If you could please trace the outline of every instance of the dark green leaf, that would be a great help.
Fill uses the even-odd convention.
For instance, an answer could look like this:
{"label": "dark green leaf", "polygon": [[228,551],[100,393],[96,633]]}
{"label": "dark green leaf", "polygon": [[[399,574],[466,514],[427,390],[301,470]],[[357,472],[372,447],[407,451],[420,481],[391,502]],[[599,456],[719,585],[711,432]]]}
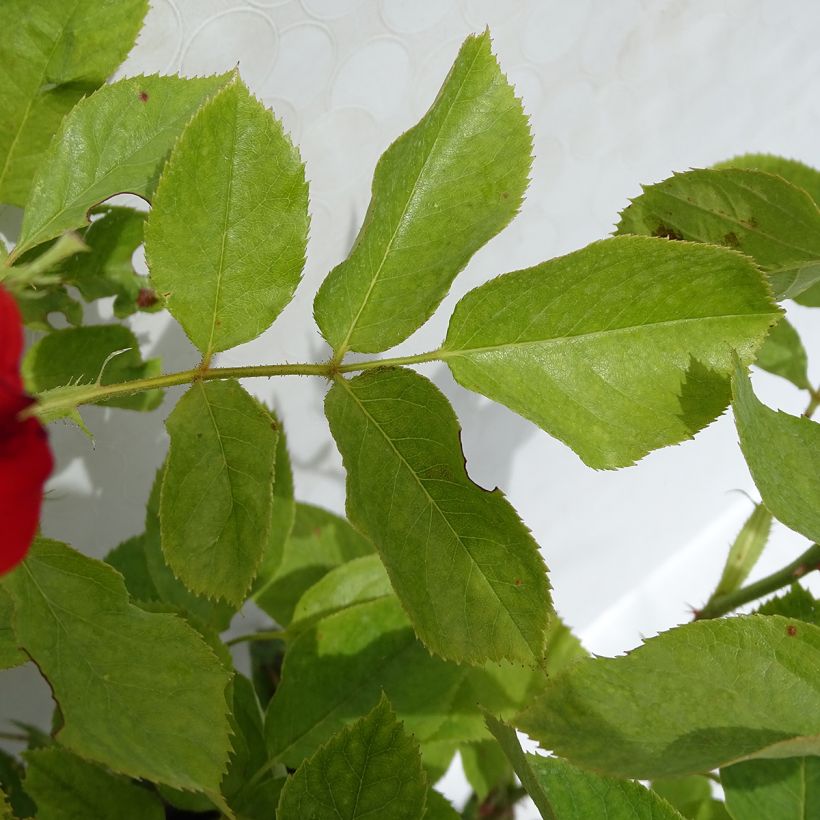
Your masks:
{"label": "dark green leaf", "polygon": [[758,353],[755,363],[758,367],[788,380],[801,389],[806,389],[810,388],[807,371],[807,354],[799,336],[794,328],[785,318],[781,319],[770,332]]}
{"label": "dark green leaf", "polygon": [[[39,393],[66,385],[99,383],[105,385],[153,377],[161,373],[160,359],[142,360],[138,341],[131,330],[124,326],[117,325],[96,325],[58,330],[42,338],[30,348],[23,360],[22,371],[28,392]],[[142,411],[154,410],[162,401],[163,391],[154,389],[128,396],[115,397],[98,403],[102,405]]]}
{"label": "dark green leaf", "polygon": [[0,106],[0,201],[21,206],[25,203],[34,174],[62,118],[82,97],[101,85],[125,57],[133,45],[148,7],[148,0],[99,0],[89,3],[72,0],[39,0],[35,4],[24,0],[5,0],[0,6],[0,62],[4,70],[4,89]]}
{"label": "dark green leaf", "polygon": [[37,539],[23,564],[3,581],[14,600],[19,641],[49,681],[64,722],[57,735],[60,743],[88,760],[103,763],[118,772],[183,788],[217,791],[227,761],[230,744],[225,689],[231,677],[198,633],[176,615],[148,613],[128,603],[127,591],[120,575],[107,564],[85,557],[58,542]]}
{"label": "dark green leaf", "polygon": [[200,105],[226,81],[226,77],[186,78],[153,75],[125,79],[104,87],[77,104],[63,122],[39,167],[25,212],[20,240],[14,250],[15,256],[68,230],[88,224],[87,214],[92,207],[118,193],[128,192],[150,199],[168,154],[178,136]]}
{"label": "dark green leaf", "polygon": [[293,768],[315,751],[346,723],[371,710],[383,690],[407,727],[422,743],[434,735],[447,715],[463,674],[459,668],[431,656],[416,638],[396,598],[387,597],[348,608],[323,619],[298,637],[287,649],[282,678],[267,713],[266,733],[270,755]]}
{"label": "dark green leaf", "polygon": [[733,382],[734,390],[733,408],[742,451],[763,502],[773,515],[788,526],[812,540],[820,541],[820,451],[820,425],[807,418],[793,416],[768,408],[755,397],[749,377],[738,364]]}
{"label": "dark green leaf", "polygon": [[235,74],[226,86],[201,108],[181,136],[163,172],[146,226],[146,254],[155,288],[165,296],[168,309],[182,325],[192,341],[206,356],[251,340],[266,330],[293,296],[304,266],[308,227],[307,186],[300,156],[273,115],[254,99]]}
{"label": "dark green leaf", "polygon": [[424,812],[427,788],[417,743],[396,717],[387,698],[383,695],[377,706],[364,717],[339,731],[309,759],[304,762],[286,784],[281,794],[277,815],[280,820],[324,820],[331,817],[346,820],[369,817],[388,817],[392,820],[418,820]]}
{"label": "dark green leaf", "polygon": [[652,789],[689,820],[732,820],[723,803],[713,798],[710,781],[706,776],[698,775],[694,775],[686,777],[656,780],[652,782]]}
{"label": "dark green leaf", "polygon": [[782,757],[820,752],[820,700],[816,671],[820,662],[820,628],[777,616],[751,616],[695,622],[659,635],[622,657],[581,660],[551,680],[543,693],[522,714],[516,724],[545,747],[579,765],[617,776],[643,778],[668,777],[702,772],[748,757]]}
{"label": "dark green leaf", "polygon": [[146,553],[146,533],[128,539],[117,546],[105,556],[105,561],[122,575],[130,597],[135,601],[158,601],[162,599],[157,590],[150,573]]}
{"label": "dark green leaf", "polygon": [[326,397],[325,410],[347,471],[347,508],[350,521],[373,541],[385,565],[394,588],[413,623],[416,633],[430,650],[452,660],[476,663],[504,659],[530,662],[543,656],[550,600],[544,564],[532,536],[499,490],[488,492],[473,483],[465,471],[457,418],[445,397],[429,380],[407,369],[384,368],[348,380],[339,379]]}
{"label": "dark green leaf", "polygon": [[12,598],[2,585],[0,585],[0,670],[12,668],[25,663],[29,658],[20,650],[13,624],[14,607]]}
{"label": "dark green leaf", "polygon": [[81,324],[83,319],[83,310],[81,304],[74,299],[60,286],[55,286],[50,288],[26,289],[15,294],[16,299],[23,322],[29,328],[48,332],[54,329],[49,320],[49,316],[54,313],[62,314],[65,320],[72,325],[77,326]]}
{"label": "dark green leaf", "polygon": [[295,607],[303,594],[333,568],[353,559],[373,552],[373,546],[364,538],[344,519],[318,507],[302,503],[297,503],[292,531],[284,546],[282,558],[273,576],[268,578],[261,576],[253,597],[257,604],[281,625],[288,625],[293,617]]}
{"label": "dark green leaf", "polygon": [[637,237],[620,237],[598,242],[570,255],[497,278],[467,294],[455,308],[442,353],[458,383],[503,403],[571,446],[588,465],[601,469],[627,466],[656,448],[689,439],[724,410],[729,400],[728,376],[733,372],[732,348],[747,362],[752,360],[767,331],[780,315],[757,268],[747,259],[723,249]]}
{"label": "dark green leaf", "polygon": [[721,769],[721,780],[725,793],[726,806],[734,820],[806,820],[820,816],[820,757],[812,756],[777,760],[758,760],[743,762]]}
{"label": "dark green leaf", "polygon": [[820,604],[809,591],[795,582],[786,594],[771,599],[758,608],[757,613],[765,615],[777,615],[802,620],[820,627]]}
{"label": "dark green leaf", "polygon": [[460,820],[460,816],[455,809],[443,795],[433,789],[429,789],[427,795],[427,801],[423,820]]}
{"label": "dark green leaf", "polygon": [[161,491],[160,512],[162,550],[169,567],[191,591],[237,604],[244,600],[254,578],[268,540],[271,523],[272,488],[277,431],[269,414],[234,380],[195,383],[178,403],[166,422],[171,441],[169,454]]}
{"label": "dark green leaf", "polygon": [[[23,783],[25,771],[21,762],[15,757],[0,749],[0,795],[5,794],[9,808],[7,817],[12,820],[17,817],[26,818],[35,816],[36,806],[25,791]],[[2,800],[0,800],[0,818],[6,819],[2,813]]]}
{"label": "dark green leaf", "polygon": [[38,820],[149,820],[164,820],[165,813],[161,802],[155,794],[119,775],[112,774],[96,764],[90,763],[64,749],[53,747],[29,752],[24,756],[28,765],[25,783],[27,791],[36,804]]}
{"label": "dark green leaf", "polygon": [[370,352],[382,351],[405,339],[428,319],[473,254],[506,226],[519,209],[527,185],[531,159],[531,136],[523,109],[492,54],[489,32],[467,38],[431,109],[417,125],[398,139],[386,152],[375,169],[371,205],[349,258],[332,271],[317,294],[314,310],[318,326],[339,357],[348,349]]}

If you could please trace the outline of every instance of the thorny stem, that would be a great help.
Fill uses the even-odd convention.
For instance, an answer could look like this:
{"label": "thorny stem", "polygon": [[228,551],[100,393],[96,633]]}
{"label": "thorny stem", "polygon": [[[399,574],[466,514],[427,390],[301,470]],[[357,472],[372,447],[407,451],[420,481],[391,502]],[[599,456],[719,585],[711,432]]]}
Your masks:
{"label": "thorny stem", "polygon": [[702,609],[695,612],[695,620],[700,620],[716,618],[733,611],[745,604],[749,603],[789,585],[813,571],[820,570],[820,544],[815,543],[793,562],[768,576],[758,581],[714,599]]}
{"label": "thorny stem", "polygon": [[332,360],[322,363],[277,364],[230,367],[201,367],[184,371],[109,385],[91,384],[73,387],[51,397],[46,397],[26,411],[22,416],[31,415],[44,416],[71,410],[79,406],[122,396],[130,395],[154,389],[160,389],[202,381],[283,376],[319,376],[331,379],[340,374],[364,371],[381,367],[423,363],[443,359],[446,355],[444,351],[436,351],[408,356],[340,364]]}

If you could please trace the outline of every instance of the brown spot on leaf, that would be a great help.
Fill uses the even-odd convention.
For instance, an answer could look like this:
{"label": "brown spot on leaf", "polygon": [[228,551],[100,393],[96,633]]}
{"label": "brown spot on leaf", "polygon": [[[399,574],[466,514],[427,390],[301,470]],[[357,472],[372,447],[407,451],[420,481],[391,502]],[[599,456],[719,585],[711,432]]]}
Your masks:
{"label": "brown spot on leaf", "polygon": [[149,96],[147,92],[143,90],[142,89],[139,93],[139,97],[140,101],[144,103],[148,101],[149,100]]}
{"label": "brown spot on leaf", "polygon": [[734,248],[739,248],[739,241],[737,235],[733,232],[728,232],[723,238],[723,244],[729,247]]}
{"label": "brown spot on leaf", "polygon": [[514,583],[516,587],[520,587],[522,585],[522,581],[520,578],[516,578],[514,582]]}
{"label": "brown spot on leaf", "polygon": [[509,194],[507,191],[503,191],[501,195],[502,199],[506,199],[505,200],[509,198]]}
{"label": "brown spot on leaf", "polygon": [[149,288],[140,288],[136,302],[139,308],[145,308],[151,307],[157,303],[158,298],[155,292]]}
{"label": "brown spot on leaf", "polygon": [[661,238],[666,238],[672,240],[683,240],[683,236],[678,231],[671,227],[662,223],[657,226],[653,232],[653,236]]}
{"label": "brown spot on leaf", "polygon": [[788,635],[794,637],[792,636],[796,636],[797,632],[797,627],[791,624],[789,625],[788,625],[786,630]]}

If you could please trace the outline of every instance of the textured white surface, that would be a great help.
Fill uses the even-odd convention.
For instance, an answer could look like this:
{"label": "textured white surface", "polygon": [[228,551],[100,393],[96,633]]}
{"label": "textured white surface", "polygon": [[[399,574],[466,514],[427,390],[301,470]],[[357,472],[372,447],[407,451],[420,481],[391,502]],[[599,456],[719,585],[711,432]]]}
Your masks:
{"label": "textured white surface", "polygon": [[[811,1],[715,0],[572,2],[461,0],[153,0],[147,26],[120,75],[155,72],[212,73],[237,65],[254,92],[277,112],[303,153],[311,183],[312,229],[304,281],[291,305],[264,337],[220,356],[219,364],[316,360],[327,352],[311,320],[312,296],[327,271],[345,257],[367,206],[371,172],[381,152],[428,108],[465,34],[490,26],[501,63],[522,96],[535,134],[535,160],[528,200],[512,226],[477,254],[431,322],[395,351],[397,355],[438,346],[455,300],[488,277],[562,254],[606,235],[639,184],[748,151],[770,151],[820,165],[820,98],[813,91],[820,66],[820,6]],[[719,420],[693,442],[650,455],[637,466],[617,473],[597,473],[585,468],[573,453],[503,408],[456,388],[442,366],[425,369],[452,399],[463,424],[468,467],[478,483],[505,489],[545,551],[559,610],[594,651],[610,655],[687,618],[687,603],[701,603],[716,581],[727,546],[751,506],[732,488],[755,492],[739,452],[730,416]],[[86,418],[97,439],[94,447],[75,429],[58,428],[53,435],[60,466],[45,508],[45,531],[97,556],[141,529],[141,506],[167,445],[161,421],[173,405],[170,395],[162,410],[147,416],[92,408]],[[249,381],[248,387],[281,410],[291,442],[299,498],[342,510],[344,497],[343,473],[320,408],[324,385],[318,380]],[[49,696],[28,667],[0,678],[0,723],[13,716],[42,724]],[[197,355],[180,330],[165,317],[139,317],[132,321],[147,353],[162,355],[168,370],[192,366]],[[790,412],[801,412],[806,398],[784,381],[762,374],[755,381],[764,400]],[[804,547],[800,538],[780,527],[755,574],[762,575],[794,557]],[[813,382],[820,380],[820,332],[808,326],[808,310],[794,309],[789,314],[814,357]],[[447,780],[447,792],[455,797],[464,786],[455,775]],[[249,613],[241,626],[243,632],[263,621]]]}

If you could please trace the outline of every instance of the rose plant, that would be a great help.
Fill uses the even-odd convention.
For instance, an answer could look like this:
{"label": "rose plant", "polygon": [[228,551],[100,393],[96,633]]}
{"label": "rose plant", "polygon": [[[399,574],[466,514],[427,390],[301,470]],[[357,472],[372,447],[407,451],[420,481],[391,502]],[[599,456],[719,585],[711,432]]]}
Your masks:
{"label": "rose plant", "polygon": [[[133,43],[148,5],[145,0],[71,3],[7,1],[0,8],[0,56],[8,75],[0,103],[0,201],[24,208],[20,232],[0,272],[0,669],[33,661],[52,689],[56,709],[49,735],[23,726],[28,750],[0,756],[0,818],[448,818],[458,813],[432,788],[458,751],[474,793],[463,817],[511,817],[515,803],[528,793],[544,817],[807,818],[820,802],[820,639],[817,602],[799,580],[820,565],[820,434],[811,416],[820,398],[807,379],[805,351],[779,302],[820,306],[820,171],[774,156],[749,155],[648,186],[623,212],[614,236],[534,267],[498,276],[462,297],[438,350],[380,359],[428,320],[469,258],[515,217],[527,189],[532,145],[527,117],[492,53],[489,32],[467,37],[427,114],[388,148],[375,168],[370,206],[349,256],[328,274],[314,300],[314,319],[331,352],[327,361],[218,367],[214,356],[258,336],[272,324],[299,286],[308,235],[308,187],[300,155],[273,114],[253,97],[237,72],[211,77],[141,76],[105,83]],[[444,395],[412,365],[444,361],[459,385],[508,406],[572,448],[591,469],[626,469],[651,451],[690,439],[732,405],[742,450],[762,499],[734,542],[715,592],[692,619],[618,658],[589,657],[552,608],[547,569],[532,535],[502,493],[472,483],[461,452],[458,419]],[[174,384],[188,387],[166,420],[171,446],[148,499],[144,532],[116,546],[103,562],[35,529],[50,456],[42,424],[63,420],[83,425],[81,408],[89,403],[150,413]],[[326,379],[325,412],[347,473],[347,520],[294,500],[286,436],[280,419],[241,385],[247,377],[290,375]],[[183,372],[164,373],[158,360],[144,360],[127,318],[139,310],[168,310],[202,356]],[[807,538],[805,554],[768,578],[743,586],[766,543],[773,517]],[[238,674],[220,634],[249,599],[271,616],[270,630],[234,639],[251,645],[253,680]],[[747,371],[752,364],[790,380],[808,396],[803,418],[775,412],[757,400]],[[81,303],[113,296],[114,321],[85,326]],[[145,199],[148,211],[105,203],[123,191]],[[136,275],[129,260],[143,242],[151,280]],[[525,732],[552,756],[523,753],[515,729]],[[37,337],[20,363],[23,322]],[[776,591],[753,615],[732,614]],[[52,314],[63,313],[67,327],[53,329]]]}

